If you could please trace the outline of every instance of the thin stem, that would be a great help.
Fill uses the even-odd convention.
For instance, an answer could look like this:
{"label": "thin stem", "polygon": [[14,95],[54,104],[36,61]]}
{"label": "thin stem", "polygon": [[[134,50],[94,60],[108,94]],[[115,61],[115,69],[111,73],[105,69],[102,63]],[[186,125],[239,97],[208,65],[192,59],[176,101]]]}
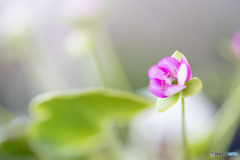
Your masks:
{"label": "thin stem", "polygon": [[234,91],[236,87],[239,83],[240,75],[239,77],[240,69],[239,65],[234,65],[234,71],[231,81],[230,90],[230,94]]}
{"label": "thin stem", "polygon": [[208,151],[210,150],[227,151],[230,145],[237,128],[240,118],[239,96],[240,92],[240,84],[239,84],[224,103],[212,120],[215,126],[213,134],[210,142]]}
{"label": "thin stem", "polygon": [[39,79],[40,78],[37,78],[36,74],[35,74],[33,66],[31,64],[29,59],[24,60],[23,58],[19,58],[19,61],[22,66],[23,69],[27,77],[30,81],[34,87],[37,91],[37,92],[41,93],[45,91],[45,89],[42,85]]}
{"label": "thin stem", "polygon": [[186,160],[190,159],[188,157],[188,150],[187,137],[186,133],[185,118],[185,110],[184,103],[185,105],[184,100],[184,98],[182,98],[182,129],[183,141],[183,145],[185,157],[185,160]]}
{"label": "thin stem", "polygon": [[92,44],[93,52],[92,54],[96,65],[97,69],[98,70],[101,82],[104,87],[108,87],[108,85],[105,73],[104,74],[104,70],[99,56],[97,53],[97,49],[94,37],[92,40],[93,40]]}
{"label": "thin stem", "polygon": [[105,57],[107,58],[107,65],[106,63],[108,69],[107,71],[109,72],[111,77],[111,81],[109,81],[109,85],[113,86],[114,88],[118,88],[129,91],[132,91],[132,89],[127,77],[122,66],[118,56],[115,50],[111,40],[106,30],[106,27],[103,27],[101,34],[101,45],[104,52],[103,52]]}

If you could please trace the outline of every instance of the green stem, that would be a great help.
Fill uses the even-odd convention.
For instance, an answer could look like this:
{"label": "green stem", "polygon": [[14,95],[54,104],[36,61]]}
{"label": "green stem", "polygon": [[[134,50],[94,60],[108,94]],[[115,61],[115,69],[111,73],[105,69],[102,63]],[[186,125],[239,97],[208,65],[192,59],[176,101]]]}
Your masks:
{"label": "green stem", "polygon": [[108,65],[107,70],[111,77],[111,81],[109,81],[109,85],[112,87],[125,90],[131,92],[132,90],[131,86],[125,73],[118,56],[115,50],[111,40],[107,33],[106,28],[103,28],[100,36],[101,38],[101,45],[103,48],[104,57],[106,57],[107,61],[106,67]]}
{"label": "green stem", "polygon": [[190,159],[188,157],[188,148],[187,137],[186,133],[185,118],[185,110],[184,103],[185,105],[184,100],[184,98],[180,99],[182,100],[182,128],[183,142],[183,147],[185,156],[185,160],[186,160]]}
{"label": "green stem", "polygon": [[22,66],[23,69],[27,77],[37,91],[37,92],[41,93],[45,91],[45,89],[42,85],[39,79],[39,77],[38,79],[34,70],[34,68],[31,64],[29,59],[25,59],[25,61],[23,58],[19,58],[19,61]]}
{"label": "green stem", "polygon": [[240,92],[240,83],[231,94],[229,97],[222,106],[214,117],[213,121],[215,126],[211,142],[210,140],[209,150],[214,151],[223,152],[227,151],[230,145],[239,122],[240,118],[239,96]]}
{"label": "green stem", "polygon": [[102,65],[102,63],[98,54],[96,42],[96,35],[98,34],[93,31],[92,34],[92,53],[96,66],[97,69],[100,77],[100,80],[102,84],[104,87],[108,87],[107,79],[105,74],[104,69]]}
{"label": "green stem", "polygon": [[239,72],[240,74],[240,67],[238,65],[234,65],[234,73],[232,77],[230,88],[230,94],[234,91],[236,87],[239,83],[240,77]]}
{"label": "green stem", "polygon": [[15,115],[12,113],[7,109],[0,104],[0,125],[4,124],[4,123],[8,122],[13,119]]}
{"label": "green stem", "polygon": [[[40,54],[40,53],[33,56],[32,56],[30,50],[27,57],[19,57],[18,60],[22,67],[27,77],[38,92],[40,93],[52,90],[59,89],[64,89],[69,88],[68,84],[65,79],[62,75],[58,69],[55,64],[55,62],[52,57],[43,53]],[[52,79],[53,82],[57,80],[57,83],[54,83],[48,82],[46,86],[46,81],[43,80],[44,77],[43,76],[40,70],[40,68],[43,64],[45,67],[45,68],[49,68],[45,71],[43,72],[48,72],[49,77],[47,78]]]}

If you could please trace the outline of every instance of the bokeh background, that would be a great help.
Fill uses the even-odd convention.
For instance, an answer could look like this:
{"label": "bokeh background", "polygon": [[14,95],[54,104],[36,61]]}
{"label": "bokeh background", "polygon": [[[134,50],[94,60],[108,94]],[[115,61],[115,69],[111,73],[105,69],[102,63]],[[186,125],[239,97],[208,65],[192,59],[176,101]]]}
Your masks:
{"label": "bokeh background", "polygon": [[[217,88],[221,87],[224,90],[228,90],[227,86],[218,85],[218,81],[224,80],[223,85],[228,84],[229,77],[232,73],[232,66],[218,54],[220,45],[222,38],[231,37],[234,32],[239,29],[240,23],[238,16],[239,12],[239,1],[183,1],[179,2],[154,0],[146,1],[142,0],[138,1],[131,0],[129,1],[118,1],[104,23],[115,48],[120,61],[134,91],[148,85],[147,71],[152,65],[157,63],[163,57],[168,56],[177,50],[185,54],[188,58],[194,74],[202,80],[205,86],[203,89],[217,104],[221,104],[224,98]],[[29,23],[35,39],[34,44],[35,46],[32,52],[34,58],[40,55],[45,58],[47,62],[40,62],[43,67],[48,67],[42,64],[54,65],[63,76],[68,83],[70,88],[85,88],[91,86],[98,86],[99,84],[92,79],[87,80],[81,75],[87,67],[84,61],[79,62],[69,57],[64,49],[64,42],[67,36],[71,31],[63,21],[59,10],[61,1],[27,1],[1,0],[1,16],[3,20],[1,22],[1,27],[6,26],[7,21],[20,21],[4,28],[11,30],[19,27],[16,25],[26,25],[20,23]],[[13,61],[9,62],[2,56],[10,53],[1,49],[1,100],[2,104],[14,110],[19,109],[19,114],[25,114],[29,100],[36,94],[35,90],[24,73],[20,63]],[[60,85],[56,85],[56,89],[62,89]],[[42,68],[42,70],[49,70],[46,68]],[[48,81],[57,81],[51,79]],[[51,56],[51,60],[47,59]]]}
{"label": "bokeh background", "polygon": [[[41,93],[50,91],[76,89],[83,89],[101,86],[98,70],[88,51],[88,45],[85,31],[92,27],[92,22],[88,22],[88,18],[98,24],[99,36],[97,42],[100,50],[99,56],[107,76],[111,88],[122,90],[131,90],[149,96],[148,86],[149,80],[147,73],[149,68],[165,56],[169,56],[177,50],[183,53],[187,58],[192,68],[192,74],[202,80],[204,86],[201,95],[204,99],[198,98],[189,104],[195,104],[200,107],[204,104],[207,111],[202,111],[211,117],[225,101],[231,92],[232,78],[235,72],[234,66],[221,55],[226,41],[240,28],[240,2],[235,0],[227,1],[223,0],[201,1],[184,0],[180,1],[146,0],[122,0],[102,1],[97,6],[91,5],[92,0],[85,7],[74,5],[75,1],[59,0],[0,0],[0,104],[18,116],[28,116],[28,105],[32,98]],[[239,149],[239,128],[232,145],[232,150]],[[75,23],[76,17],[84,21]],[[157,122],[154,120],[149,120],[151,125]],[[105,52],[110,51],[115,53],[110,55]],[[79,49],[84,52],[78,54]],[[83,44],[80,48],[78,44]],[[211,109],[207,109],[209,105]]]}

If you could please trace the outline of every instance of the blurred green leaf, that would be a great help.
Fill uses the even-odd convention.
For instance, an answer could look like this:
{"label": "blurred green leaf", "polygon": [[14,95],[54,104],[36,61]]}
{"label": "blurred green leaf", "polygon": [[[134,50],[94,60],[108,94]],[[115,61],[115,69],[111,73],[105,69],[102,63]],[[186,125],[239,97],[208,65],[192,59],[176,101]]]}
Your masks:
{"label": "blurred green leaf", "polygon": [[[208,155],[203,159],[209,159],[220,160],[225,158],[223,157],[216,156],[214,157],[210,157],[209,154],[210,151],[224,152],[228,151],[233,139],[240,121],[240,108],[239,104],[240,84],[237,86],[235,86],[235,89],[222,106],[217,112],[212,119],[208,122],[203,130],[206,130],[210,133],[206,136],[205,134],[202,138],[204,143],[206,141],[207,146],[203,146],[204,150],[199,149],[199,145],[198,147],[197,144],[192,145],[193,151],[197,154]],[[205,135],[205,139],[204,141],[204,137]]]}
{"label": "blurred green leaf", "polygon": [[158,98],[157,103],[158,112],[163,112],[167,110],[167,109],[171,107],[177,103],[180,97],[180,92],[176,94],[168,97],[166,98]]}
{"label": "blurred green leaf", "polygon": [[13,114],[2,106],[0,104],[0,125],[1,125],[10,121],[14,116]]}
{"label": "blurred green leaf", "polygon": [[29,119],[25,117],[16,117],[9,121],[9,122],[2,125],[1,124],[0,133],[0,160],[38,160],[37,156],[36,156],[28,145],[26,139],[24,135],[26,128],[28,125]]}
{"label": "blurred green leaf", "polygon": [[87,154],[92,151],[96,150],[107,145],[112,139],[107,130],[109,129],[106,124],[111,124],[112,119],[122,122],[127,122],[133,115],[151,105],[152,105],[152,102],[142,97],[129,93],[106,89],[98,89],[81,92],[69,93],[52,93],[41,95],[33,100],[30,106],[30,112],[33,118],[37,121],[30,127],[28,135],[30,144],[38,153],[52,157],[62,158],[67,157]]}
{"label": "blurred green leaf", "polygon": [[7,160],[38,160],[38,159],[30,149],[27,144],[25,137],[21,136],[22,137],[18,137],[10,138],[6,140],[1,143],[0,144],[0,159]]}
{"label": "blurred green leaf", "polygon": [[[206,128],[203,129],[208,129],[208,132],[207,133],[203,133],[201,136],[196,139],[192,141],[190,141],[190,145],[188,147],[189,151],[190,149],[189,156],[190,157],[191,157],[197,160],[201,160],[206,159],[207,156],[208,158],[211,151],[210,149],[209,151],[209,146],[208,146],[211,140],[213,132],[212,130],[205,126]],[[210,158],[212,158],[211,156]]]}
{"label": "blurred green leaf", "polygon": [[189,81],[184,84],[188,86],[182,91],[182,97],[186,97],[194,95],[200,92],[202,88],[202,83],[200,79],[199,81],[199,79],[195,77],[195,78],[190,79]]}
{"label": "blurred green leaf", "polygon": [[234,91],[233,92],[221,107],[213,118],[213,122],[214,121],[216,125],[214,127],[214,134],[212,138],[210,147],[212,150],[216,150],[220,152],[222,152],[227,151],[231,143],[237,129],[240,119],[240,102],[239,98],[240,92],[240,85],[236,86]]}

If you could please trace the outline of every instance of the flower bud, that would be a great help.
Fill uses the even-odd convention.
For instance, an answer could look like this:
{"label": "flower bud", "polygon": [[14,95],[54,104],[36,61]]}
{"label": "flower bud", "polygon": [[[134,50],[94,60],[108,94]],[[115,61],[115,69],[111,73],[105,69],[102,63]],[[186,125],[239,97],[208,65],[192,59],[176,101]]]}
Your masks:
{"label": "flower bud", "polygon": [[92,46],[91,48],[92,40],[91,35],[90,33],[86,31],[82,31],[78,29],[79,30],[74,30],[71,32],[69,34],[66,38],[65,43],[65,50],[68,55],[75,58],[83,57],[91,53],[92,51]]}
{"label": "flower bud", "polygon": [[233,52],[238,59],[240,59],[240,31],[237,31],[233,36],[231,40],[231,47]]}

